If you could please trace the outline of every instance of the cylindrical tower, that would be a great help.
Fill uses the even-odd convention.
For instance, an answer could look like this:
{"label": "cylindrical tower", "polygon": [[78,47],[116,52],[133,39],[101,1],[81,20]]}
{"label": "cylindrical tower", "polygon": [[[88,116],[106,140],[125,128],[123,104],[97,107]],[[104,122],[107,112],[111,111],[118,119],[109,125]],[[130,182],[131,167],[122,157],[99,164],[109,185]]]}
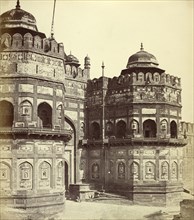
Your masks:
{"label": "cylindrical tower", "polygon": [[1,203],[7,203],[19,208],[48,207],[53,211],[53,206],[57,207],[54,212],[64,204],[65,182],[64,175],[65,177],[64,158],[65,144],[71,137],[71,132],[64,129],[64,77],[65,73],[64,66],[64,54],[63,45],[57,43],[54,39],[46,38],[45,34],[38,31],[36,25],[36,21],[33,15],[21,9],[18,0],[16,8],[6,12],[0,16],[0,108],[0,183],[1,191],[0,195]]}

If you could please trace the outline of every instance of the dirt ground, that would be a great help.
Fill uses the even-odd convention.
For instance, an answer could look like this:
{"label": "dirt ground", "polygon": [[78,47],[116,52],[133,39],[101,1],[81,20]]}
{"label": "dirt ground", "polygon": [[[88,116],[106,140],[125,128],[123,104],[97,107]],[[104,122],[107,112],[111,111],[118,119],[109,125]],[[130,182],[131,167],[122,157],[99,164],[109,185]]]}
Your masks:
{"label": "dirt ground", "polygon": [[120,220],[124,219],[131,220],[160,220],[173,219],[165,217],[167,213],[175,214],[179,213],[179,207],[158,207],[142,206],[126,204],[120,204],[119,201],[115,202],[116,204],[105,203],[101,202],[78,202],[67,200],[63,211],[57,215],[52,216],[47,213],[28,213],[24,210],[17,210],[6,207],[1,207],[1,211],[0,220],[72,220],[70,219],[77,220]]}

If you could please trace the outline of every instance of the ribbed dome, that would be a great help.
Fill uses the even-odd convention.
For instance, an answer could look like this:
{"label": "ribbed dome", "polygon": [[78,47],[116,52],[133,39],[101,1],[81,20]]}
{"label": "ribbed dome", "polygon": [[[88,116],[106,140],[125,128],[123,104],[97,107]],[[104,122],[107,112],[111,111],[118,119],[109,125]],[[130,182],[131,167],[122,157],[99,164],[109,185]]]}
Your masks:
{"label": "ribbed dome", "polygon": [[71,54],[67,56],[66,59],[67,62],[76,63],[77,63],[78,65],[79,61],[74,55]]}
{"label": "ribbed dome", "polygon": [[148,66],[150,67],[157,66],[159,65],[157,60],[155,56],[145,51],[144,52],[143,46],[141,43],[141,48],[139,52],[136,53],[129,57],[127,65],[127,68],[138,66]]}
{"label": "ribbed dome", "polygon": [[36,19],[35,18],[32,14],[21,9],[20,8],[19,1],[17,1],[17,3],[16,8],[8,11],[0,15],[0,28],[7,28],[18,27],[22,27],[37,31],[36,23]]}

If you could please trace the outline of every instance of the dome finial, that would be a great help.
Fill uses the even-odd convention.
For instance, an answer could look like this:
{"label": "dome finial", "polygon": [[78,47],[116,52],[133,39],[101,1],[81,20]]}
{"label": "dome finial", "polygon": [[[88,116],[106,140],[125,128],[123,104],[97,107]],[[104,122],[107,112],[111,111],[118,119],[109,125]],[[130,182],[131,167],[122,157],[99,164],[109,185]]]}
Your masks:
{"label": "dome finial", "polygon": [[102,69],[102,75],[104,78],[104,67],[105,69],[104,61],[102,61],[102,67],[101,65]]}
{"label": "dome finial", "polygon": [[141,48],[140,49],[141,51],[144,50],[143,45],[143,43],[141,43]]}
{"label": "dome finial", "polygon": [[21,1],[17,0],[16,9],[20,9],[20,2]]}

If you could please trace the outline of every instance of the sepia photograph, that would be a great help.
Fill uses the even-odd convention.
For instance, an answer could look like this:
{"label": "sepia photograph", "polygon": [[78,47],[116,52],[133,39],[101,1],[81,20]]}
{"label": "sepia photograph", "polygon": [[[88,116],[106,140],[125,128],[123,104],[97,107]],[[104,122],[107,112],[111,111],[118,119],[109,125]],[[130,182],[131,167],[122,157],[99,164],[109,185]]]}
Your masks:
{"label": "sepia photograph", "polygon": [[0,0],[0,220],[194,220],[194,62],[194,30],[194,0],[97,0]]}

